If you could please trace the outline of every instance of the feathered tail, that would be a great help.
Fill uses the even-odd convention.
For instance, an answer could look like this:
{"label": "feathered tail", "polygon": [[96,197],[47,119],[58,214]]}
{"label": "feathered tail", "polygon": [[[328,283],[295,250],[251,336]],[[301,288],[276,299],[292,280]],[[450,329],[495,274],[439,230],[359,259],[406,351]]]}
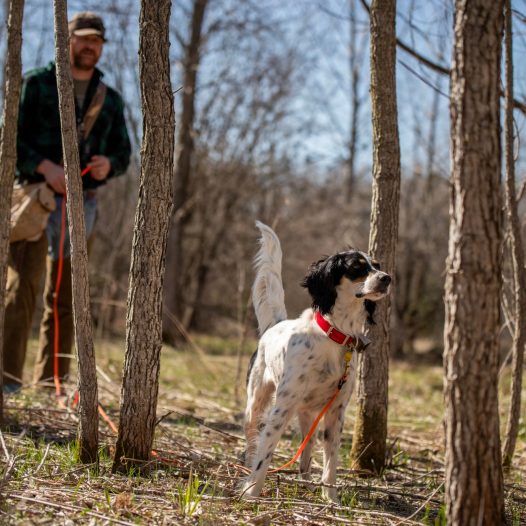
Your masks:
{"label": "feathered tail", "polygon": [[263,223],[256,221],[256,225],[261,233],[260,242],[261,246],[255,258],[256,275],[252,290],[252,299],[258,323],[260,336],[268,329],[279,322],[287,318],[281,273],[282,259],[282,253],[278,237],[272,229]]}

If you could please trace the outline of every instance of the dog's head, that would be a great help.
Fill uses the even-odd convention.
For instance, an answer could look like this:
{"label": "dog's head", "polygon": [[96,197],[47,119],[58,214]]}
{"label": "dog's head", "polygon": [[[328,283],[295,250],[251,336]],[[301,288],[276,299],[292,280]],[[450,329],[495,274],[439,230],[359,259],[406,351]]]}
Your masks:
{"label": "dog's head", "polygon": [[[356,250],[348,250],[331,256],[327,256],[312,264],[307,275],[302,282],[302,286],[307,288],[312,298],[312,306],[323,314],[329,314],[337,298],[339,285],[345,284],[345,289],[354,299],[363,301],[368,315],[368,323],[374,323],[373,318],[375,307],[375,302],[382,298],[389,293],[391,279],[390,275],[380,270],[379,263],[364,253]],[[343,280],[348,280],[344,284]]]}

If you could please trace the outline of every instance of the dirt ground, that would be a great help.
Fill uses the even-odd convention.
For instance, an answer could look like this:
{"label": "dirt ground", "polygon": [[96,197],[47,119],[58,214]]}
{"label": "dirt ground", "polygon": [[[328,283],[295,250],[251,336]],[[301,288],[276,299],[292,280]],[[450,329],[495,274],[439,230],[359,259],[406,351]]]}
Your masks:
{"label": "dirt ground", "polygon": [[[439,366],[392,363],[390,372],[389,447],[387,468],[380,478],[362,478],[348,466],[353,422],[353,402],[348,408],[341,449],[337,483],[341,505],[329,504],[320,497],[321,452],[316,447],[313,462],[313,482],[307,487],[293,469],[267,476],[263,497],[255,501],[240,500],[236,485],[246,472],[240,459],[244,446],[242,423],[244,376],[249,355],[247,349],[238,361],[234,342],[203,340],[182,351],[163,349],[155,449],[147,476],[134,473],[127,476],[110,474],[115,435],[105,421],[100,422],[100,465],[83,466],[74,463],[77,420],[76,409],[59,407],[52,392],[25,387],[17,394],[6,397],[6,424],[1,435],[2,477],[0,483],[0,524],[123,524],[267,525],[406,524],[445,525],[442,411],[442,371]],[[106,342],[97,346],[100,402],[112,419],[117,423],[123,344]],[[506,474],[506,511],[509,525],[526,524],[526,424],[522,421],[513,470]],[[289,459],[301,441],[296,426],[291,426],[279,444],[272,464],[276,466]],[[509,395],[508,380],[502,379],[501,411],[504,417]],[[67,393],[74,394],[74,384],[68,384]]]}

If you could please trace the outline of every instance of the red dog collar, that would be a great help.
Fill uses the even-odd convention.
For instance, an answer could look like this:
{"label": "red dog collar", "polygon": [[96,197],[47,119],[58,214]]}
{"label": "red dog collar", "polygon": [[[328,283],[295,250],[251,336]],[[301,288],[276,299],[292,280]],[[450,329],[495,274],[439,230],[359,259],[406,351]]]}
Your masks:
{"label": "red dog collar", "polygon": [[330,339],[339,344],[343,346],[350,347],[356,342],[355,338],[351,335],[342,332],[337,329],[329,323],[319,311],[315,311],[314,317],[318,325],[326,334]]}

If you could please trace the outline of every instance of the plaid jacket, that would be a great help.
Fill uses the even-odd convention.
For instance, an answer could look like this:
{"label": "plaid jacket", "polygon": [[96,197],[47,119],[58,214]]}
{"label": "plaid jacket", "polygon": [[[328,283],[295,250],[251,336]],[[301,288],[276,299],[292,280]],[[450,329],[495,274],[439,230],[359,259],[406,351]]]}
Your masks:
{"label": "plaid jacket", "polygon": [[[39,182],[44,180],[43,176],[35,172],[36,167],[44,158],[58,164],[62,164],[62,149],[56,72],[54,62],[45,67],[33,70],[25,75],[22,87],[19,114],[17,142],[17,177],[20,182]],[[93,155],[104,155],[110,159],[112,168],[108,178],[124,173],[128,165],[131,152],[131,147],[123,113],[123,101],[116,91],[108,87],[104,103],[88,138],[79,147],[81,170],[88,163]],[[83,115],[88,107],[103,74],[96,68],[86,94],[83,108],[76,107],[77,123],[82,122]],[[88,174],[82,178],[85,189],[94,188],[106,182],[95,180]]]}

